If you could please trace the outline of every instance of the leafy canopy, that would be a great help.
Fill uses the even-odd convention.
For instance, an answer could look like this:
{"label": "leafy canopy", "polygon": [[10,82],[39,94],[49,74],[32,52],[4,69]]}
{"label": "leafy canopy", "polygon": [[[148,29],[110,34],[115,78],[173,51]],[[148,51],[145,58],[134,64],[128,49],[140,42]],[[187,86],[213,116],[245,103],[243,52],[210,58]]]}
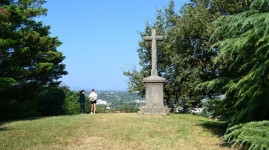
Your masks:
{"label": "leafy canopy", "polygon": [[145,88],[143,82],[142,83],[143,78],[150,76],[151,62],[151,48],[150,43],[143,40],[143,36],[151,35],[151,29],[156,27],[157,34],[165,36],[165,40],[161,42],[157,42],[158,54],[158,64],[159,76],[166,78],[167,81],[164,87],[164,97],[166,104],[172,106],[173,103],[182,107],[184,111],[191,107],[199,106],[201,98],[213,97],[224,92],[218,89],[211,89],[209,90],[196,87],[202,83],[216,78],[219,74],[218,69],[219,65],[213,65],[212,58],[218,55],[218,51],[210,50],[212,44],[209,40],[216,27],[212,26],[212,22],[219,16],[241,12],[249,7],[251,0],[243,0],[239,2],[228,0],[193,0],[189,3],[184,5],[179,12],[176,12],[174,8],[174,2],[170,0],[170,4],[162,10],[157,10],[156,18],[151,25],[148,21],[145,27],[145,31],[140,32],[141,40],[139,43],[139,47],[137,50],[142,69],[138,71],[135,67],[124,72],[124,75],[129,76],[129,92],[133,93],[137,91],[142,95],[145,95]]}

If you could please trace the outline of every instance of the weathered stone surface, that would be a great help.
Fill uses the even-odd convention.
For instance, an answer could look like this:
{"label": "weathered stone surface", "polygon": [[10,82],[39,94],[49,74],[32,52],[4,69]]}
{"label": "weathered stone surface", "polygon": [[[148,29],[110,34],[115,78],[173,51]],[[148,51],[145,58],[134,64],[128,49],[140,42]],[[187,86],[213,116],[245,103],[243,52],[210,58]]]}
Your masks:
{"label": "weathered stone surface", "polygon": [[152,42],[152,65],[151,76],[144,79],[143,80],[146,86],[146,105],[140,108],[140,114],[149,115],[165,115],[169,114],[169,109],[163,105],[163,84],[165,83],[166,79],[158,76],[157,63],[157,50],[156,41],[159,40],[159,41],[164,39],[163,38],[162,36],[156,36],[156,30],[154,29],[152,29],[152,34],[151,36],[147,36],[143,39],[147,40],[151,40]]}
{"label": "weathered stone surface", "polygon": [[154,29],[152,29],[152,34],[151,36],[147,36],[143,38],[147,41],[151,41],[152,43],[152,65],[151,76],[158,76],[157,63],[157,48],[156,41],[161,41],[163,40],[163,36],[157,36],[156,34],[156,30]]}
{"label": "weathered stone surface", "polygon": [[140,109],[140,114],[147,115],[167,115],[169,114],[169,110],[168,107],[162,106],[146,106],[148,105],[144,106]]}
{"label": "weathered stone surface", "polygon": [[160,83],[158,82],[162,83],[165,83],[166,81],[166,79],[158,76],[151,76],[146,78],[145,79],[144,77],[143,82],[147,83],[151,82],[155,83],[153,82]]}
{"label": "weathered stone surface", "polygon": [[146,85],[146,105],[152,105],[163,106],[163,83],[145,83]]}
{"label": "weathered stone surface", "polygon": [[147,78],[146,78],[142,81],[145,83],[146,87],[146,105],[141,108],[140,110],[140,114],[151,115],[165,115],[169,114],[169,109],[163,105],[163,85],[165,82],[165,78],[158,77],[154,76],[153,78],[152,76]]}

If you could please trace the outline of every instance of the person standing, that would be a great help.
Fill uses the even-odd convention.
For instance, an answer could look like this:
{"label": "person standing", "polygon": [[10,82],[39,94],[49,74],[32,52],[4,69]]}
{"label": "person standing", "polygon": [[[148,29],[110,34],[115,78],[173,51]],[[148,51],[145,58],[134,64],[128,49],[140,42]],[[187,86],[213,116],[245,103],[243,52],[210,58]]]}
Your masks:
{"label": "person standing", "polygon": [[91,114],[95,114],[96,110],[96,102],[98,98],[97,94],[95,92],[93,88],[92,91],[89,96],[89,97],[91,101]]}
{"label": "person standing", "polygon": [[80,113],[83,114],[84,114],[85,108],[85,91],[83,90],[81,91],[80,92],[79,102],[80,104]]}

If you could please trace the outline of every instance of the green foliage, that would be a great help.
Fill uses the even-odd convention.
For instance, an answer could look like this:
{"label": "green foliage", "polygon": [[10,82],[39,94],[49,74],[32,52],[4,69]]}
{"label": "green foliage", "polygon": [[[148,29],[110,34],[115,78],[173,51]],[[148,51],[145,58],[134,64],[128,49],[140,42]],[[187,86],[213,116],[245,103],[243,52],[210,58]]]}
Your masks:
{"label": "green foliage", "polygon": [[258,150],[258,149],[263,150],[269,149],[269,121],[261,121],[259,122],[251,122],[243,124],[236,125],[227,129],[227,131],[224,136],[223,139],[228,141],[231,144],[233,144],[233,147],[237,144],[248,147],[249,150],[253,149]]}
{"label": "green foliage", "polygon": [[79,93],[80,92],[72,91],[68,88],[70,87],[64,86],[59,87],[64,91],[65,97],[65,98],[63,106],[63,110],[65,114],[79,114],[80,112],[80,104],[77,102],[79,97]]}
{"label": "green foliage", "polygon": [[111,109],[106,112],[108,113],[116,113],[116,110],[115,109]]}
{"label": "green foliage", "polygon": [[63,90],[59,88],[51,88],[42,93],[38,96],[38,110],[41,114],[42,115],[46,116],[57,115],[63,114],[64,112],[63,106],[65,101],[65,94]]}
{"label": "green foliage", "polygon": [[202,102],[202,106],[204,107],[203,113],[202,111],[203,116],[213,118],[218,118],[216,119],[220,118],[221,114],[220,113],[222,109],[219,104],[221,103],[221,100],[219,99],[214,99],[212,100],[206,100]]}
{"label": "green foliage", "polygon": [[122,112],[131,113],[139,111],[139,108],[136,107],[131,105],[121,105],[120,107],[119,105],[119,110]]}
{"label": "green foliage", "polygon": [[104,105],[96,105],[96,113],[105,113],[105,110],[106,106]]}
{"label": "green foliage", "polygon": [[[135,65],[131,70],[127,69],[129,70],[123,72],[124,75],[129,77],[128,86],[128,92],[133,95],[134,93],[138,91],[141,96],[144,97],[145,95],[145,86],[146,85],[142,84],[142,80],[147,76],[144,75],[145,73],[141,71],[137,71]],[[140,64],[144,65],[141,63],[140,63]],[[149,74],[148,72],[147,74]],[[141,57],[140,58],[141,60]]]}
{"label": "green foliage", "polygon": [[0,92],[2,92],[16,82],[14,79],[10,78],[1,78],[0,76]]}
{"label": "green foliage", "polygon": [[175,103],[183,108],[184,111],[187,111],[189,107],[193,107],[199,105],[201,99],[205,97],[210,97],[223,92],[218,88],[205,89],[196,87],[201,83],[215,79],[218,75],[218,66],[213,65],[212,58],[218,55],[218,52],[209,49],[212,45],[209,40],[216,27],[212,26],[212,22],[219,16],[241,12],[249,8],[250,2],[254,0],[242,0],[238,1],[228,0],[208,0],[204,1],[196,0],[192,0],[189,4],[185,4],[178,13],[174,8],[174,2],[170,0],[170,4],[162,10],[157,10],[156,18],[151,25],[148,21],[144,31],[140,32],[141,40],[139,43],[139,47],[137,50],[142,70],[137,70],[134,66],[133,68],[123,72],[123,74],[129,77],[129,92],[132,93],[138,91],[140,95],[145,95],[145,87],[142,81],[144,78],[150,76],[151,64],[151,46],[150,42],[145,42],[142,37],[151,35],[151,29],[155,28],[158,35],[164,35],[165,40],[161,42],[157,42],[158,52],[158,64],[159,76],[166,78],[167,82],[164,86],[164,98],[168,106],[173,106],[169,103]]}
{"label": "green foliage", "polygon": [[27,117],[32,116],[36,116],[37,114],[37,99],[25,100],[22,102],[23,101],[18,101],[14,99],[1,99],[0,102],[0,113],[1,113],[0,117],[0,121],[4,121],[14,119]]}
{"label": "green foliage", "polygon": [[214,58],[215,64],[221,63],[226,65],[226,67],[219,66],[219,75],[216,79],[204,83],[209,89],[219,87],[226,93],[226,99],[222,101],[218,107],[222,109],[218,110],[222,116],[222,119],[226,120],[231,124],[238,124],[243,122],[267,120],[269,119],[269,53],[269,24],[268,1],[260,0],[255,0],[251,5],[250,10],[234,15],[226,16],[218,18],[213,24],[217,27],[210,40],[216,42],[212,47],[212,49],[218,51],[218,56]]}
{"label": "green foliage", "polygon": [[[57,51],[57,47],[61,45],[61,43],[57,37],[50,37],[50,27],[45,25],[41,22],[36,22],[34,19],[39,16],[46,15],[47,9],[41,6],[46,2],[43,0],[21,0],[17,1],[13,0],[5,0],[0,2],[0,6],[8,13],[0,13],[0,20],[0,78],[6,80],[7,82],[1,82],[0,99],[0,103],[8,107],[7,109],[13,110],[11,100],[13,104],[21,104],[15,107],[20,107],[32,108],[38,94],[50,87],[56,87],[60,82],[56,81],[68,72],[65,71],[65,65],[61,63],[65,58],[61,52]],[[27,112],[33,109],[16,109],[18,110],[22,110],[21,114],[30,114]],[[2,112],[1,108],[1,114],[9,112]],[[3,88],[1,83],[5,84]]]}

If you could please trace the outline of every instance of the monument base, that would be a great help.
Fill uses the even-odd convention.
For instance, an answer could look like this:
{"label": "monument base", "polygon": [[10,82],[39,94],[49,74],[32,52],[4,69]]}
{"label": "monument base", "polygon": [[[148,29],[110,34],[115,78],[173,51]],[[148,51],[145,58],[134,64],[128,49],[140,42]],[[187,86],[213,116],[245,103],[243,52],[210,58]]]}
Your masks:
{"label": "monument base", "polygon": [[169,113],[169,108],[164,106],[163,103],[163,84],[164,84],[166,79],[158,76],[151,76],[146,78],[142,81],[145,83],[146,89],[146,105],[140,108],[140,114],[147,115],[168,115]]}
{"label": "monument base", "polygon": [[168,115],[169,113],[169,108],[164,106],[146,106],[148,105],[141,107],[140,110],[140,114],[143,115]]}

